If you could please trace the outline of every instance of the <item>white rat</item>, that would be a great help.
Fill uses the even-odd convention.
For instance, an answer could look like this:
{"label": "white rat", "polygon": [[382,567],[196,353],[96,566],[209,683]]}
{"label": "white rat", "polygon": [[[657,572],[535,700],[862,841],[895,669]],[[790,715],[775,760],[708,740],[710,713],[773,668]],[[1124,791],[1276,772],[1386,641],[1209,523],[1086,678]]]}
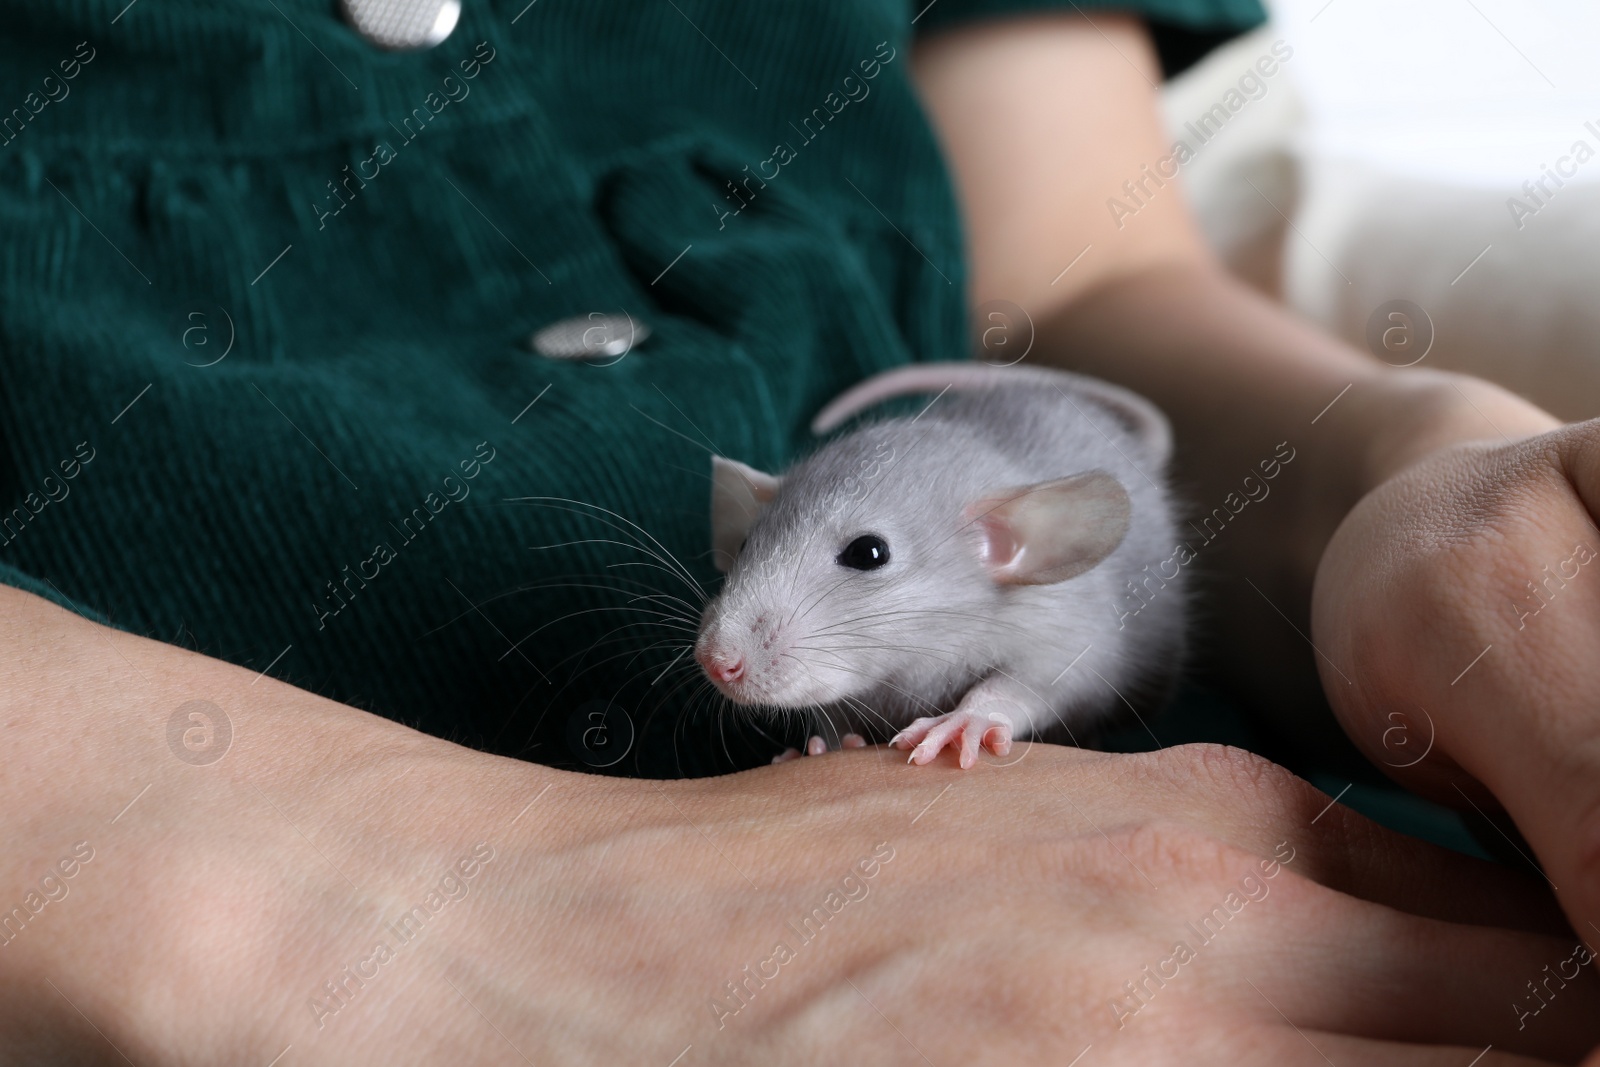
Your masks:
{"label": "white rat", "polygon": [[812,431],[823,434],[878,401],[907,394],[940,393],[918,416],[871,421],[828,443],[778,478],[723,457],[713,457],[712,544],[726,581],[703,615],[694,655],[717,688],[738,705],[813,710],[843,722],[904,727],[889,742],[923,765],[951,745],[964,769],[974,765],[980,746],[1004,756],[1013,740],[1093,720],[1125,701],[1124,692],[1165,693],[1183,652],[1183,577],[1157,577],[1146,568],[1172,554],[1175,520],[1165,474],[1171,450],[1171,431],[1161,412],[1138,395],[1095,379],[1043,368],[1003,368],[977,363],[913,364],[866,380],[832,402],[813,420]]}

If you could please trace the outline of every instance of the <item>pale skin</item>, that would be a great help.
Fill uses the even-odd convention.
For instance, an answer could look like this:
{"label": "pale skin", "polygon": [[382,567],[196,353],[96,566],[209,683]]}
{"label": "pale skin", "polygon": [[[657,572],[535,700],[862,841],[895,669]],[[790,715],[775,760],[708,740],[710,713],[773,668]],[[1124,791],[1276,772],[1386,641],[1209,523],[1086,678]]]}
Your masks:
{"label": "pale skin", "polygon": [[[1591,711],[1600,586],[1577,578],[1521,630],[1494,598],[1571,554],[1600,498],[1600,431],[1568,427],[1480,381],[1389,370],[1307,328],[1229,279],[1203,251],[1175,194],[1109,233],[1103,198],[1165,149],[1153,109],[1154,64],[1136,22],[1032,18],[954,31],[920,48],[915,74],[953,162],[971,235],[974,300],[1004,297],[1040,322],[1040,354],[1143,390],[1172,415],[1188,475],[1209,500],[1286,437],[1302,450],[1273,529],[1240,525],[1215,565],[1245,572],[1292,618],[1315,617],[1317,643],[1353,682],[1328,686],[1346,728],[1376,755],[1388,702],[1415,699],[1431,712],[1438,739],[1410,780],[1510,810],[1560,890],[1384,832],[1262,759],[1198,745],[1133,757],[1036,745],[964,772],[945,762],[914,769],[869,748],[713,780],[659,783],[584,777],[466,750],[212,659],[98,626],[23,592],[0,588],[1,904],[8,909],[81,840],[95,849],[62,896],[0,948],[0,1063],[641,1063],[1070,1063],[1096,1064],[1273,1063],[1468,1064],[1547,1062],[1576,1062],[1595,1044],[1600,991],[1591,966],[1528,1019],[1512,1006],[1600,910],[1600,748]],[[494,855],[416,940],[330,1011],[307,1003],[480,842]],[[221,761],[196,767],[172,758],[165,731],[173,709],[194,699],[225,709],[235,740]],[[1238,647],[1240,678],[1300,640],[1244,593],[1214,605]],[[864,887],[744,1001],[710,1005],[839,885]],[[1247,875],[1260,887],[1186,963],[1163,965],[1190,924],[1237,894]],[[1490,641],[1467,690],[1449,678]],[[1307,420],[1349,383],[1351,390],[1308,434]],[[894,857],[843,883],[882,844]],[[1053,287],[1049,281],[1089,242],[1097,247]]]}

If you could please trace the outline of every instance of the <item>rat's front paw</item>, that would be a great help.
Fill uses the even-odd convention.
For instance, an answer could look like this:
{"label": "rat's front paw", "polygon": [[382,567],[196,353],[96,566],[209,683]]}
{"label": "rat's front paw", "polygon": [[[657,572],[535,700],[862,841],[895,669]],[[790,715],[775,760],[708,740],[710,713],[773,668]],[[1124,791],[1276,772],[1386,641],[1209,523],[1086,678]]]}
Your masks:
{"label": "rat's front paw", "polygon": [[[771,762],[777,764],[798,758],[803,755],[820,755],[829,751],[828,745],[821,736],[812,736],[809,740],[804,753],[792,747],[774,757]],[[841,749],[866,747],[866,741],[860,734],[850,733],[841,737]]]}
{"label": "rat's front paw", "polygon": [[998,711],[981,712],[959,708],[955,711],[940,716],[920,718],[889,741],[892,747],[912,749],[908,762],[924,765],[933,761],[945,746],[958,746],[959,764],[965,770],[975,765],[979,748],[986,747],[999,757],[1009,753],[1013,735],[1013,726],[1011,718]]}

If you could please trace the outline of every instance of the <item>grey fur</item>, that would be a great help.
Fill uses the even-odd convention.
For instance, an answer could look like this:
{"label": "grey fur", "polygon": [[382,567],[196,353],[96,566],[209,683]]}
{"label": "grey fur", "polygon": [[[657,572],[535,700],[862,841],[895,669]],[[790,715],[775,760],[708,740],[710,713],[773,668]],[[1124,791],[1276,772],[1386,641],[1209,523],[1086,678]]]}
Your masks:
{"label": "grey fur", "polygon": [[[1170,434],[1160,413],[1140,398],[1102,382],[1038,368],[974,372],[965,365],[949,365],[954,388],[917,416],[869,422],[831,441],[785,473],[774,499],[756,514],[719,595],[704,611],[699,642],[736,646],[751,664],[751,680],[740,702],[784,708],[816,707],[838,727],[904,726],[917,717],[950,712],[976,682],[1003,676],[1018,738],[1040,735],[1058,722],[1069,732],[1144,694],[1162,693],[1181,659],[1184,641],[1183,576],[1150,579],[1177,541],[1173,502],[1165,483]],[[1109,556],[1083,574],[1052,585],[996,585],[979,557],[981,533],[962,511],[990,493],[1097,470],[1115,476],[1132,502],[1128,532]],[[874,571],[852,571],[835,562],[842,547],[863,533],[879,534],[890,545],[890,565]],[[889,372],[924,389],[938,367],[923,366],[915,373]],[[1132,594],[1136,582],[1149,603],[1135,615],[1122,614]],[[877,399],[886,394],[870,382],[851,391]]]}

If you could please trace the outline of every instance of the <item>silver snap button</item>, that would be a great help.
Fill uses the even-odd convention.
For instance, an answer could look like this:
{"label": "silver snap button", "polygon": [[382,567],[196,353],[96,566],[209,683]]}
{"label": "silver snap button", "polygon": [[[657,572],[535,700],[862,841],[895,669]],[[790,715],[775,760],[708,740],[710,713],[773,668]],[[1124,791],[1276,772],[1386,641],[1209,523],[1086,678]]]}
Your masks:
{"label": "silver snap button", "polygon": [[431,48],[445,40],[455,28],[461,13],[461,0],[339,0],[345,20],[369,43],[386,50],[411,50]]}
{"label": "silver snap button", "polygon": [[532,335],[531,344],[535,351],[548,358],[616,362],[649,337],[651,332],[648,326],[626,314],[610,314],[596,312],[559,321],[543,328]]}

